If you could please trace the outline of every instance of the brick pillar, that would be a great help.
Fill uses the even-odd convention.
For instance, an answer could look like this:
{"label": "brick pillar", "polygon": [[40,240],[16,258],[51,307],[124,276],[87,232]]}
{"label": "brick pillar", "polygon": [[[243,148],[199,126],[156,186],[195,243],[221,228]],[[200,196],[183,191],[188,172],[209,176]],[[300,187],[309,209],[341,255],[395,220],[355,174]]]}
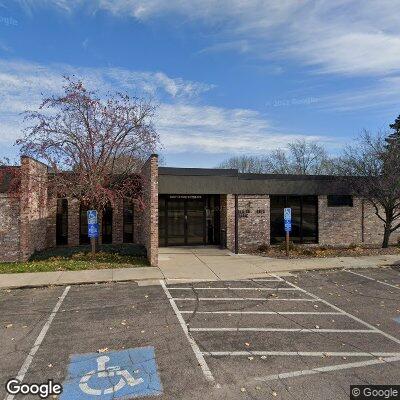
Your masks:
{"label": "brick pillar", "polygon": [[226,244],[228,249],[233,252],[235,251],[235,198],[233,194],[228,194],[226,195],[221,195],[220,201],[221,207],[221,229],[225,229],[226,233]]}
{"label": "brick pillar", "polygon": [[143,210],[141,218],[141,226],[142,234],[140,235],[142,244],[146,247],[147,253],[147,257],[152,267],[158,265],[158,156],[153,153],[143,166],[142,171],[144,198],[145,209]]}
{"label": "brick pillar", "polygon": [[48,202],[48,208],[47,229],[47,245],[48,247],[52,247],[56,246],[56,230],[57,208],[57,198],[55,197],[49,197]]}
{"label": "brick pillar", "polygon": [[68,201],[68,246],[75,246],[79,245],[79,234],[80,224],[79,220],[80,208],[80,202],[76,199],[69,198]]}
{"label": "brick pillar", "polygon": [[48,212],[47,205],[48,195],[47,191],[48,179],[48,170],[46,165],[29,157],[22,156],[20,169],[21,173],[20,217],[20,254],[22,260],[28,260],[33,253],[38,250],[43,250],[47,245],[47,222]]}
{"label": "brick pillar", "polygon": [[113,232],[112,243],[115,244],[119,244],[123,243],[123,201],[122,199],[118,199],[115,203],[113,210],[113,229],[112,227]]}

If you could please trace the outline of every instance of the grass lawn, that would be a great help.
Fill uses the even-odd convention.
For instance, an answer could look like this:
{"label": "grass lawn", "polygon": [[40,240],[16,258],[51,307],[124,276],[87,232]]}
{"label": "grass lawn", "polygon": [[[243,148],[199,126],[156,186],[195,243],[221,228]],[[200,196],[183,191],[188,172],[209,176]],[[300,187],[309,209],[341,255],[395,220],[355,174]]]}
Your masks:
{"label": "grass lawn", "polygon": [[62,247],[51,248],[34,254],[29,261],[24,262],[4,263],[0,263],[0,273],[46,272],[55,271],[72,271],[92,269],[104,269],[134,267],[145,267],[149,265],[146,256],[146,250],[141,246],[130,244],[122,245],[99,245],[96,255],[92,256],[90,246]]}

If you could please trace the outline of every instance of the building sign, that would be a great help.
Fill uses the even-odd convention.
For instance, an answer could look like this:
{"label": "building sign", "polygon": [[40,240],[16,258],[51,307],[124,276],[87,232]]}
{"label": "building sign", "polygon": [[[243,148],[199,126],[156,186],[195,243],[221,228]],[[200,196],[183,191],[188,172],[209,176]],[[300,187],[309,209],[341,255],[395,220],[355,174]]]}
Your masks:
{"label": "building sign", "polygon": [[97,212],[96,210],[89,210],[87,211],[88,229],[88,237],[91,238],[98,238],[99,236],[99,230]]}
{"label": "building sign", "polygon": [[284,208],[284,226],[285,232],[291,232],[292,228],[292,217],[291,208]]}
{"label": "building sign", "polygon": [[169,199],[201,199],[204,197],[201,195],[169,195]]}

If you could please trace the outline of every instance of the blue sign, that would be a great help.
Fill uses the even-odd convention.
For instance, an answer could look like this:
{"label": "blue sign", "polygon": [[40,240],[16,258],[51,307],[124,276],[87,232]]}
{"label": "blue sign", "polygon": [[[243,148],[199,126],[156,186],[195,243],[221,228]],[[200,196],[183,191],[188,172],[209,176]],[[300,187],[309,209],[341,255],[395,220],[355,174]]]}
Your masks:
{"label": "blue sign", "polygon": [[284,208],[284,226],[285,232],[291,232],[292,228],[292,223],[291,208]]}
{"label": "blue sign", "polygon": [[87,217],[88,223],[89,225],[93,224],[97,224],[97,211],[95,210],[88,210],[87,213]]}
{"label": "blue sign", "polygon": [[99,227],[97,223],[93,223],[95,224],[88,224],[88,237],[91,238],[98,238],[99,236]]}
{"label": "blue sign", "polygon": [[94,353],[78,355],[73,355],[71,358],[66,379],[63,384],[63,392],[60,398],[62,400],[91,400],[95,399],[102,400],[139,398],[143,397],[161,395],[163,392],[162,385],[158,374],[154,351],[154,347],[144,347],[112,352],[102,354]]}

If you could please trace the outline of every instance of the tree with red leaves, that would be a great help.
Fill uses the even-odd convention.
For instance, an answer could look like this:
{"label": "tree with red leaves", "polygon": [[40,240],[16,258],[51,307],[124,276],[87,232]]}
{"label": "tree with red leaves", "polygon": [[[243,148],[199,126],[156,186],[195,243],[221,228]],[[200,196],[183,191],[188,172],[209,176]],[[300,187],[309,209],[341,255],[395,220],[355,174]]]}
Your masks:
{"label": "tree with red leaves", "polygon": [[52,96],[44,99],[38,111],[25,112],[25,119],[29,124],[22,139],[17,140],[21,153],[38,159],[49,165],[49,189],[53,195],[78,199],[89,208],[101,211],[109,204],[114,205],[117,200],[126,197],[134,198],[141,202],[141,186],[142,180],[140,170],[144,160],[156,149],[159,139],[152,123],[154,108],[150,101],[120,93],[110,94],[101,99],[97,91],[88,91],[82,82],[74,77],[65,77],[64,93],[60,96]]}

